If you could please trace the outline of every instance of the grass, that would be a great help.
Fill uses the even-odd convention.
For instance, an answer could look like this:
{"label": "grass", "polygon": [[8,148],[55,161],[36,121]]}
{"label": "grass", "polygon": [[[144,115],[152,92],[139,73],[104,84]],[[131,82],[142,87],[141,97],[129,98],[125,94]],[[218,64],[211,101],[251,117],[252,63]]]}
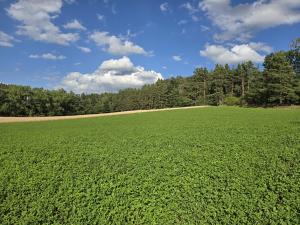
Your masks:
{"label": "grass", "polygon": [[230,107],[213,107],[212,108],[166,111],[108,117],[71,120],[8,124],[0,124],[0,224],[193,224],[300,224],[300,109],[250,109]]}

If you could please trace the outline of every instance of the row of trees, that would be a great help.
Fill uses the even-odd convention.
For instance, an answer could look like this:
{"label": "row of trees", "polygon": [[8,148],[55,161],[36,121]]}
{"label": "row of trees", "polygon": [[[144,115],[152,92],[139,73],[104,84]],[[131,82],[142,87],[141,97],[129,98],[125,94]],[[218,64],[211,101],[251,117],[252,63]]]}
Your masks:
{"label": "row of trees", "polygon": [[75,94],[72,92],[67,92],[62,89],[58,90],[47,90],[40,88],[32,88],[25,86],[10,85],[0,84],[0,115],[11,116],[58,115],[69,115],[80,114],[101,113],[141,109],[146,109],[187,106],[207,104],[212,105],[219,105],[223,104],[232,105],[265,106],[300,104],[300,38],[294,42],[290,51],[273,53],[266,57],[264,63],[264,70],[260,70],[251,62],[247,62],[240,64],[235,67],[216,65],[212,71],[209,71],[205,68],[197,68],[192,76],[188,77],[177,77],[158,81],[154,84],[150,85],[146,85],[140,89],[128,89],[122,90],[117,93],[89,94]]}

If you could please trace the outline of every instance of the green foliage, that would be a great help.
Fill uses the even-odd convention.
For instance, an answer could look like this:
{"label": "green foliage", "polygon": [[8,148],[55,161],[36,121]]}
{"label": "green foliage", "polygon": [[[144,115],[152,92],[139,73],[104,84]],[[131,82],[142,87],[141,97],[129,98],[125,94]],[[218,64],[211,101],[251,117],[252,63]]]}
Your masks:
{"label": "green foliage", "polygon": [[293,103],[297,102],[298,98],[296,94],[294,89],[293,84],[296,78],[294,74],[293,69],[286,56],[286,52],[280,52],[276,53],[273,53],[267,56],[266,56],[264,64],[265,69],[264,74],[264,85],[266,89],[266,93],[267,104],[274,105],[284,105]]}
{"label": "green foliage", "polygon": [[[188,77],[174,77],[164,80],[159,80],[154,84],[150,85],[146,85],[139,89],[132,88],[121,90],[117,93],[87,94],[79,94],[69,93],[63,90],[57,90],[51,91],[38,88],[33,88],[21,86],[0,84],[0,115],[9,116],[31,116],[66,115],[100,113],[135,110],[140,109],[170,108],[175,107],[199,105],[210,105],[235,104],[230,102],[237,98],[241,98],[240,105],[268,106],[291,105],[300,103],[300,49],[299,45],[300,41],[298,39],[293,42],[291,51],[273,53],[265,57],[264,66],[264,71],[260,70],[250,61],[239,64],[235,67],[231,67],[228,65],[216,65],[212,71],[208,71],[207,68],[196,68],[192,76]],[[226,99],[226,96],[232,96],[232,99]]]}
{"label": "green foliage", "polygon": [[285,105],[298,104],[300,95],[298,91],[299,77],[296,76],[290,63],[286,52],[277,52],[266,56],[264,64],[265,69],[264,69],[263,73],[256,73],[252,76],[250,81],[249,90],[246,94],[245,98],[246,102],[250,105],[259,105],[266,106]]}
{"label": "green foliage", "polygon": [[290,46],[291,48],[287,53],[287,57],[289,61],[292,66],[294,71],[299,78],[300,76],[300,38],[296,38],[298,39],[293,40]]}
{"label": "green foliage", "polygon": [[223,94],[221,93],[212,93],[214,94],[209,94],[207,97],[207,103],[208,105],[217,106],[221,104],[219,103],[223,103],[219,100],[223,98]]}
{"label": "green foliage", "polygon": [[241,101],[240,98],[232,96],[229,96],[224,99],[224,104],[230,106],[235,106],[240,105]]}
{"label": "green foliage", "polygon": [[0,124],[0,225],[18,224],[300,224],[300,149],[300,117],[299,109],[253,109],[229,107],[213,108],[168,111],[119,116],[72,120],[7,124]]}

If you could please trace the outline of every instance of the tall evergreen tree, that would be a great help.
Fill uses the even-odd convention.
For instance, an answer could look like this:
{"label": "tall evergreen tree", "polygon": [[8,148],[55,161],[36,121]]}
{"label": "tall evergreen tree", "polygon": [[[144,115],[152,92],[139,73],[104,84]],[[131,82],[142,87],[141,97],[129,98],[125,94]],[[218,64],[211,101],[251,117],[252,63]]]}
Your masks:
{"label": "tall evergreen tree", "polygon": [[[196,68],[193,76],[195,81],[198,82],[199,82],[199,86],[198,90],[202,90],[202,94],[201,94],[203,101],[204,104],[208,103],[207,102],[207,96],[208,84],[209,74],[207,69],[205,68]],[[197,86],[198,88],[198,84],[196,84]]]}
{"label": "tall evergreen tree", "polygon": [[300,38],[296,38],[298,39],[293,40],[291,44],[290,45],[291,50],[287,52],[287,57],[289,61],[293,67],[294,70],[298,78],[299,77],[300,79]]}
{"label": "tall evergreen tree", "polygon": [[212,78],[210,84],[210,99],[212,104],[214,104],[219,105],[223,103],[225,97],[226,83],[225,74],[225,70],[223,66],[218,64],[217,64],[214,69],[212,73]]}
{"label": "tall evergreen tree", "polygon": [[264,81],[266,89],[267,101],[268,104],[275,105],[289,104],[296,103],[298,99],[298,97],[295,92],[294,86],[295,78],[295,74],[291,65],[287,57],[285,52],[276,52],[278,53],[273,53],[267,56],[266,56],[264,64],[265,69],[264,72]]}

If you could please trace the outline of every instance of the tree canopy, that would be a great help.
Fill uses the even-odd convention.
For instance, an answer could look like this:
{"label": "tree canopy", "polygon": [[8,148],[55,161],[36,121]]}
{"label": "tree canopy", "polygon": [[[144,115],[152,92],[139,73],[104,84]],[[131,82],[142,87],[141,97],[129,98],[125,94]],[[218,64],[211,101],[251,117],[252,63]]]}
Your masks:
{"label": "tree canopy", "polygon": [[196,68],[192,76],[188,77],[174,77],[164,80],[159,80],[154,84],[146,85],[139,89],[129,89],[121,90],[117,93],[87,94],[77,94],[63,90],[48,90],[41,88],[33,88],[26,86],[0,84],[0,115],[9,116],[31,116],[70,115],[81,114],[102,113],[131,110],[200,105],[206,104],[211,105],[220,105],[224,104],[233,105],[264,106],[270,106],[300,104],[300,39],[296,39],[291,45],[291,50],[284,52],[283,51],[272,53],[265,57],[263,65],[265,69],[261,70],[250,61],[239,64],[235,67],[217,64],[214,69],[210,71],[206,68]]}

